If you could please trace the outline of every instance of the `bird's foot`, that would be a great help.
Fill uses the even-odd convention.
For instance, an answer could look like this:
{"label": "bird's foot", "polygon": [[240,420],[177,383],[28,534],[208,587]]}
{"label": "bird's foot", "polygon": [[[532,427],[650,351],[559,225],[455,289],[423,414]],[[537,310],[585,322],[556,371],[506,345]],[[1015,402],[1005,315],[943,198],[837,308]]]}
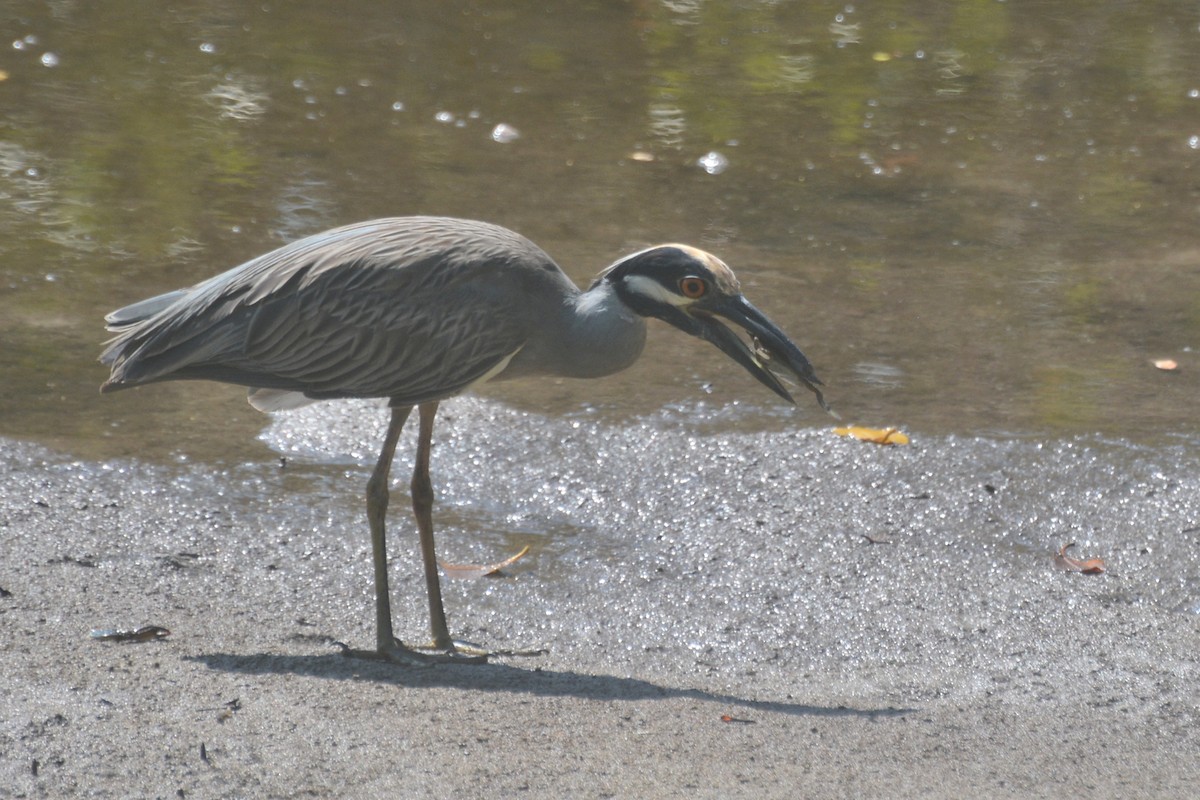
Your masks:
{"label": "bird's foot", "polygon": [[545,655],[549,652],[546,648],[532,649],[520,649],[516,650],[487,648],[477,644],[460,640],[451,640],[444,644],[436,640],[427,645],[419,646],[415,649],[422,654],[441,655],[452,655],[461,658],[466,657],[487,659],[493,657],[535,657]]}
{"label": "bird's foot", "polygon": [[406,667],[428,667],[439,664],[486,664],[489,654],[485,652],[466,652],[453,648],[448,649],[420,648],[409,647],[393,637],[390,642],[383,642],[374,650],[365,650],[353,649],[342,643],[338,642],[345,657],[384,661]]}

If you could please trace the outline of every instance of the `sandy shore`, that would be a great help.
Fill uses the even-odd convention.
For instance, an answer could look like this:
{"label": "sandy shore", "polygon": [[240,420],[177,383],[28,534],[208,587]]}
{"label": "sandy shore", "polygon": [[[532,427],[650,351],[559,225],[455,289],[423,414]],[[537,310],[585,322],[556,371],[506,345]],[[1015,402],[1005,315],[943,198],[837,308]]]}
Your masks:
{"label": "sandy shore", "polygon": [[[367,541],[357,498],[367,472],[362,463],[318,458],[351,442],[371,442],[381,416],[329,407],[283,420],[267,435],[291,462],[163,467],[133,461],[85,463],[26,444],[4,441],[0,469],[0,797],[1185,797],[1200,784],[1200,464],[1182,448],[1150,450],[1096,442],[1037,443],[942,439],[887,450],[844,441],[826,432],[708,435],[649,424],[588,435],[570,425],[471,399],[455,406],[436,454],[443,554],[449,561],[482,561],[533,545],[508,578],[449,582],[446,603],[456,633],[497,646],[549,646],[547,656],[414,671],[342,657],[334,640],[365,647],[372,639]],[[393,575],[402,638],[424,633],[417,569],[402,498],[393,509]],[[1077,539],[1079,554],[1104,558],[1108,572],[1090,577],[1053,569],[1054,548]],[[166,640],[134,644],[93,641],[90,629],[149,625],[171,629]],[[522,457],[536,441],[544,458]]]}

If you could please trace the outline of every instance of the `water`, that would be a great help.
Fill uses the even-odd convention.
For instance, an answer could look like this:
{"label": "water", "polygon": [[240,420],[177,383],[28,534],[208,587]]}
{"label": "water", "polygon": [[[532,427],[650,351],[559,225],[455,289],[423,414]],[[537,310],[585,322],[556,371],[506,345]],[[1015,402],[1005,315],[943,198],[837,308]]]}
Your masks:
{"label": "water", "polygon": [[[1058,438],[1093,433],[1151,443],[1193,438],[1200,369],[1200,252],[1195,238],[1200,89],[1200,10],[1176,3],[1007,3],[988,1],[884,5],[667,2],[637,4],[307,3],[11,4],[0,24],[0,375],[0,435],[51,444],[82,456],[213,459],[266,456],[254,436],[264,423],[234,388],[172,384],[100,399],[102,314],[143,296],[189,284],[304,234],[372,216],[431,213],[481,218],[514,227],[543,246],[581,283],[621,254],[660,241],[686,241],[717,252],[740,273],[748,296],[786,329],[813,361],[844,418],[929,433]],[[502,386],[488,393],[516,406],[615,422],[651,417],[713,418],[726,427],[755,430],[828,424],[812,404],[792,412],[706,345],[657,328],[643,363],[611,380]],[[1179,362],[1173,373],[1152,366],[1161,357]]]}

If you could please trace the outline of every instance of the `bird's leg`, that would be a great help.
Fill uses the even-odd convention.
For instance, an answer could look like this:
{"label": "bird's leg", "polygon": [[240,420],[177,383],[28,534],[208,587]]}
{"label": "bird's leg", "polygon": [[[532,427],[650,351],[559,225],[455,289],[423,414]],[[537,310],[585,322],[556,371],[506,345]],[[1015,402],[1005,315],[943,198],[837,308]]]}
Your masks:
{"label": "bird's leg", "polygon": [[476,663],[486,660],[489,654],[486,650],[466,643],[455,642],[449,634],[441,594],[439,568],[436,557],[432,512],[434,497],[429,467],[433,425],[438,406],[437,401],[419,405],[420,423],[416,461],[411,483],[411,493],[414,515],[417,522],[430,611],[431,643],[427,649],[451,656],[455,661],[464,660]]}
{"label": "bird's leg", "polygon": [[439,571],[436,559],[432,515],[434,496],[429,468],[433,424],[439,403],[433,402],[419,405],[420,422],[416,460],[411,482],[411,494],[414,514],[418,526],[421,551],[430,610],[430,624],[432,637],[431,648],[439,650],[454,650],[454,644],[448,632],[441,593]]}
{"label": "bird's leg", "polygon": [[432,402],[419,405],[420,423],[416,462],[411,484],[411,494],[420,536],[420,545],[430,607],[430,621],[432,641],[427,649],[456,662],[478,663],[486,661],[489,656],[537,656],[546,654],[544,649],[522,650],[490,650],[477,645],[452,639],[448,631],[441,593],[439,569],[436,557],[432,516],[434,497],[429,468],[433,424],[439,403]]}
{"label": "bird's leg", "polygon": [[391,614],[385,527],[386,514],[389,502],[389,484],[390,470],[399,436],[411,411],[411,407],[397,407],[392,409],[389,424],[378,460],[367,485],[366,497],[367,513],[371,536],[374,574],[377,626],[376,652],[380,657],[405,663],[414,663],[424,660],[395,638]]}
{"label": "bird's leg", "polygon": [[389,498],[389,485],[390,469],[400,434],[412,407],[394,407],[378,461],[367,484],[367,513],[371,534],[376,600],[377,634],[376,651],[366,652],[345,649],[346,655],[378,658],[409,666],[420,666],[440,662],[484,659],[465,659],[461,656],[429,655],[418,652],[406,646],[394,636],[390,604],[385,522]]}

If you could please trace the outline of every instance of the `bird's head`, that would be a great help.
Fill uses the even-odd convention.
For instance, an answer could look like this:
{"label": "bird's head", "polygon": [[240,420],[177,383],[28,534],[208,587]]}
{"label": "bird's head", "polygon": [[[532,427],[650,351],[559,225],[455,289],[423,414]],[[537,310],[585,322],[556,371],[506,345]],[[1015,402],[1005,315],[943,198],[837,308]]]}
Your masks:
{"label": "bird's head", "polygon": [[[792,378],[812,391],[823,409],[833,414],[819,388],[822,384],[806,357],[783,332],[741,294],[739,282],[728,266],[711,254],[688,245],[668,244],[651,248],[626,257],[610,266],[596,278],[596,282],[607,282],[622,302],[641,316],[658,318],[690,334],[711,342],[774,392],[790,402],[796,402],[780,380],[779,374]],[[735,323],[751,338],[748,344],[723,321]]]}

